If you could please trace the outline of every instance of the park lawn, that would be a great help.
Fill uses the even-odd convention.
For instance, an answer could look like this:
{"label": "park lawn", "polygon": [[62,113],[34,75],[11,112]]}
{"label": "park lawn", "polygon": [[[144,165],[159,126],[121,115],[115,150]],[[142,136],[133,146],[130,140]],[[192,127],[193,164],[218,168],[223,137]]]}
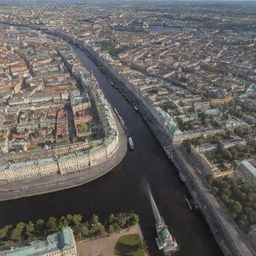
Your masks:
{"label": "park lawn", "polygon": [[145,252],[144,249],[143,242],[141,239],[139,234],[128,234],[130,235],[125,235],[120,237],[117,242],[115,248],[114,256],[145,256]]}

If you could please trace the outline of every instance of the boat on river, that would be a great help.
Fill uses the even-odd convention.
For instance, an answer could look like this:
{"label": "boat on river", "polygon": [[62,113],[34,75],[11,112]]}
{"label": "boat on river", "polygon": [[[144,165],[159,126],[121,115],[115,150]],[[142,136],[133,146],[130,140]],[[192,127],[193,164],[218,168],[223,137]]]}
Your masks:
{"label": "boat on river", "polygon": [[180,172],[179,171],[179,176],[180,180],[184,183],[186,183],[186,177]]}
{"label": "boat on river", "polygon": [[116,115],[121,123],[122,126],[125,127],[125,124],[123,119],[120,115],[116,109],[117,108],[113,108]]}
{"label": "boat on river", "polygon": [[187,197],[189,196],[184,195],[185,200],[190,210],[198,210],[199,208],[198,204],[194,201],[192,197]]}
{"label": "boat on river", "polygon": [[164,255],[169,256],[171,255],[179,249],[179,247],[176,241],[169,231],[168,227],[165,223],[164,220],[160,214],[154,199],[152,195],[151,191],[148,186],[148,191],[149,197],[154,215],[156,222],[156,235],[157,233],[156,241],[158,248],[158,249],[163,251]]}
{"label": "boat on river", "polygon": [[134,144],[131,136],[128,136],[128,143],[130,150],[134,150]]}
{"label": "boat on river", "polygon": [[170,233],[162,218],[161,222],[157,222],[156,225],[156,234],[157,232],[156,242],[159,250],[163,250],[164,255],[171,255],[178,250],[178,245],[176,241]]}
{"label": "boat on river", "polygon": [[112,79],[108,77],[108,80],[112,87],[113,85],[114,87],[115,83]]}

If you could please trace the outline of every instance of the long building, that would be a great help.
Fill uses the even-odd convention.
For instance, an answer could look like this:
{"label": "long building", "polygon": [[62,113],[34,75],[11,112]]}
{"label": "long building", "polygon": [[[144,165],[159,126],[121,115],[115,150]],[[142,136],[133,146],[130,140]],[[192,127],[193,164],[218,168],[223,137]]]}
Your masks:
{"label": "long building", "polygon": [[[25,29],[8,31],[8,35],[19,36],[20,40],[13,47],[13,40],[5,40],[6,47],[0,44],[0,58],[6,60],[3,64],[4,69],[0,73],[5,79],[0,85],[2,94],[0,101],[0,180],[1,190],[9,199],[10,191],[17,191],[31,188],[31,183],[47,186],[59,179],[64,182],[70,181],[69,187],[82,182],[76,179],[84,177],[83,183],[97,178],[109,171],[109,167],[120,162],[124,155],[124,139],[120,143],[120,138],[125,136],[120,131],[119,125],[110,105],[106,99],[95,78],[79,61],[72,47],[62,40],[54,39],[44,34],[36,33],[32,29]],[[10,77],[9,72],[16,73],[16,77]],[[109,162],[104,168],[100,165]],[[23,39],[26,44],[21,46]],[[28,74],[24,79],[25,70]],[[49,181],[46,185],[45,180]],[[11,79],[11,83],[7,82]]]}
{"label": "long building", "polygon": [[244,180],[253,186],[256,187],[256,169],[249,161],[245,160],[243,160],[240,164],[238,172],[238,175]]}
{"label": "long building", "polygon": [[55,157],[56,156],[17,163],[9,163],[0,165],[0,183],[7,183],[15,181],[22,181],[60,174],[64,175],[80,171],[99,164],[110,158],[116,153],[119,148],[119,135],[115,119],[109,104],[104,98],[104,95],[99,88],[94,98],[97,103],[97,107],[100,107],[100,117],[105,135],[104,139],[100,141],[98,145],[88,149],[84,149]]}

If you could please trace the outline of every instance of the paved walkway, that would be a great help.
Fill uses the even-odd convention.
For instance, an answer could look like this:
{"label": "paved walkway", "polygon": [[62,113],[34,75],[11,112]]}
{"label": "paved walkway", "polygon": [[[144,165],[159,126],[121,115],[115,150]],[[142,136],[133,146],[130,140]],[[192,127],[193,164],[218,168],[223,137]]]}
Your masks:
{"label": "paved walkway", "polygon": [[208,221],[209,221],[214,225],[216,229],[214,234],[216,239],[221,237],[221,241],[218,239],[219,244],[224,252],[227,245],[232,252],[232,254],[227,253],[226,251],[225,255],[240,256],[256,256],[251,250],[253,250],[248,245],[243,235],[236,227],[233,222],[228,215],[224,207],[219,203],[217,197],[216,199],[210,190],[209,190],[199,172],[199,166],[197,169],[197,162],[192,159],[186,152],[176,147],[176,152],[179,160],[179,164],[183,170],[189,172],[190,176],[193,180],[189,180],[196,183],[196,191],[199,195],[198,200],[203,200],[203,202],[199,201],[197,202],[202,204],[201,210],[204,215],[208,217]]}
{"label": "paved walkway", "polygon": [[128,229],[123,230],[119,232],[114,233],[109,236],[106,237],[93,240],[86,240],[78,242],[77,245],[78,256],[113,256],[114,254],[114,249],[117,241],[121,236],[131,234],[140,234],[140,235],[143,240],[143,237],[139,225],[135,225]]}

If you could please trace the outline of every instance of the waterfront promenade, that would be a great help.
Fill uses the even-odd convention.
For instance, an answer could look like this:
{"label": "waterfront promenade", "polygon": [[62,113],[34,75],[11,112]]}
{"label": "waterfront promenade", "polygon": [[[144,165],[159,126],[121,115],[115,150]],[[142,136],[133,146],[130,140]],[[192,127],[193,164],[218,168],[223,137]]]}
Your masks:
{"label": "waterfront promenade", "polygon": [[97,165],[70,174],[64,175],[59,174],[59,175],[45,177],[22,182],[16,182],[10,183],[0,187],[0,201],[4,201],[14,199],[25,197],[54,192],[74,187],[79,186],[92,181],[108,173],[109,172],[122,161],[127,151],[127,136],[123,128],[120,123],[116,117],[116,121],[118,129],[119,137],[119,147],[115,154],[103,162]]}
{"label": "waterfront promenade", "polygon": [[194,199],[198,205],[203,215],[207,221],[216,239],[225,255],[230,256],[253,256],[255,255],[249,245],[248,245],[244,235],[238,229],[236,225],[230,218],[227,211],[214,196],[206,184],[206,181],[202,177],[200,173],[200,169],[193,159],[183,150],[179,147],[175,147],[174,154],[174,159],[175,163],[179,168],[182,172],[182,173],[186,178],[186,184],[192,195]]}

